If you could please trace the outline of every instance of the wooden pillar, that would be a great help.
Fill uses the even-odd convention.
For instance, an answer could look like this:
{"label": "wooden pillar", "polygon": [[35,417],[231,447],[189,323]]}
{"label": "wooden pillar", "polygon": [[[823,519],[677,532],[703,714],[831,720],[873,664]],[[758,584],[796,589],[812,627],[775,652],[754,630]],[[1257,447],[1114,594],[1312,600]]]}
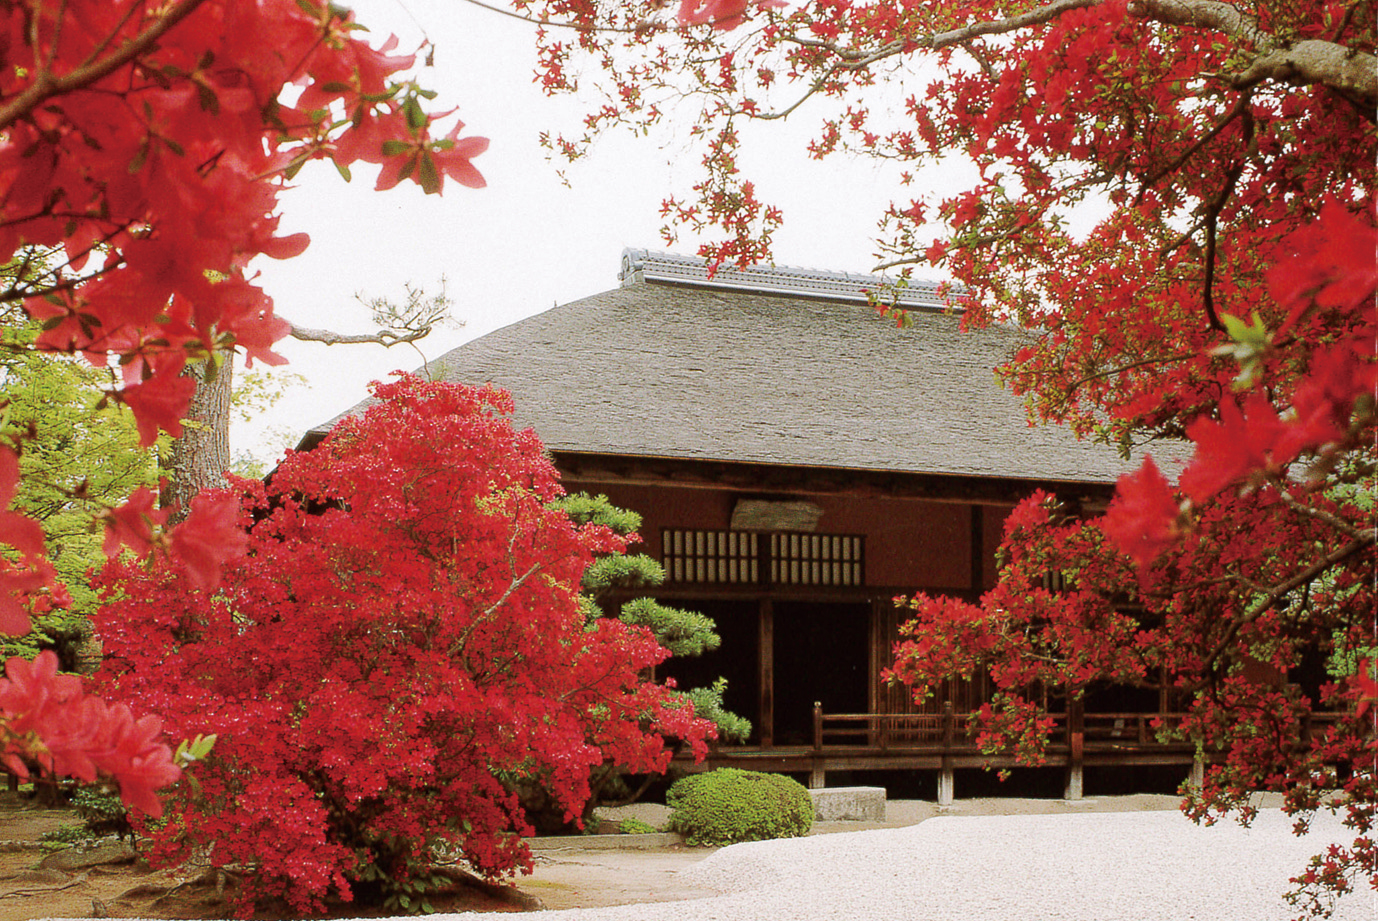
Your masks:
{"label": "wooden pillar", "polygon": [[953,747],[955,740],[955,719],[951,700],[943,704],[942,726],[943,747],[941,765],[938,779],[937,802],[938,806],[949,806],[953,803],[955,792],[955,773],[953,765]]}
{"label": "wooden pillar", "polygon": [[773,604],[768,598],[761,601],[759,607],[759,702],[758,717],[759,735],[761,747],[768,749],[773,747],[774,708],[773,649]]}
{"label": "wooden pillar", "polygon": [[[883,631],[883,619],[879,610],[879,600],[872,598],[869,605],[868,655],[867,674],[873,677],[868,681],[867,696],[867,712],[873,714],[883,713],[884,695],[883,689],[884,681],[881,677],[883,670],[893,663],[886,661],[889,645]],[[868,744],[884,749],[886,745],[885,736],[886,721],[883,717],[867,725],[872,731],[868,738]]]}
{"label": "wooden pillar", "polygon": [[970,527],[970,549],[971,589],[978,596],[984,591],[985,571],[984,510],[982,506],[974,504],[969,507],[971,512]]}
{"label": "wooden pillar", "polygon": [[1069,758],[1064,796],[1065,800],[1079,800],[1083,798],[1084,764],[1084,702],[1080,699],[1069,698],[1067,706],[1067,726],[1069,749]]}
{"label": "wooden pillar", "polygon": [[813,707],[812,715],[813,737],[813,749],[814,755],[809,780],[809,788],[814,789],[822,789],[826,784],[825,770],[823,754],[823,719],[821,702],[815,701]]}

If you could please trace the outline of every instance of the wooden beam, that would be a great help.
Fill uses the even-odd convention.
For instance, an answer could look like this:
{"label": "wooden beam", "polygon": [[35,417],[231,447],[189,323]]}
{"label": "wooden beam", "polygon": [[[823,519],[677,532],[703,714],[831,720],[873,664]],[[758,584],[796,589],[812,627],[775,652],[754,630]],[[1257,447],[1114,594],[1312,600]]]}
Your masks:
{"label": "wooden beam", "polygon": [[761,747],[767,749],[773,747],[774,706],[773,605],[769,597],[762,599],[759,604],[759,723]]}
{"label": "wooden beam", "polygon": [[815,467],[800,467],[752,463],[555,451],[551,455],[568,487],[625,485],[656,486],[772,494],[783,496],[844,495],[873,498],[906,498],[963,504],[1006,505],[1020,501],[1039,487],[1069,502],[1103,506],[1113,493],[1114,483],[1091,483]]}

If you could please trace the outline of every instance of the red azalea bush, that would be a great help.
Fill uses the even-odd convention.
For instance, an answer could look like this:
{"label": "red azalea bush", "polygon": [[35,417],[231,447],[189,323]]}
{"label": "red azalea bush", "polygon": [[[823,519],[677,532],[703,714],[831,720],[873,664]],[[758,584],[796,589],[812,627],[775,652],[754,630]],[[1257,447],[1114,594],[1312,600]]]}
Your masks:
{"label": "red azalea bush", "polygon": [[[17,0],[0,5],[0,263],[5,264],[3,301],[19,303],[42,328],[34,349],[75,355],[119,371],[107,397],[132,410],[145,448],[163,431],[176,436],[196,383],[180,373],[187,364],[239,350],[250,360],[281,361],[271,348],[290,328],[245,270],[254,257],[290,258],[308,245],[305,234],[278,237],[278,195],[304,163],[326,158],[348,179],[350,163],[381,164],[380,189],[410,177],[428,192],[441,192],[446,177],[475,188],[484,182],[470,161],[488,146],[485,138],[461,137],[458,122],[441,136],[426,108],[433,95],[412,80],[413,55],[394,53],[395,39],[371,47],[351,11],[325,0],[65,0]],[[129,712],[103,706],[40,662],[33,673],[12,662],[8,680],[0,680],[0,759],[24,776],[36,769],[120,778],[129,805],[158,813],[150,790],[178,775],[164,747],[137,777],[128,762],[111,761],[110,746],[126,732]],[[199,497],[181,526],[164,531],[167,510],[154,511],[152,492],[143,489],[118,508],[106,510],[107,552],[166,553],[203,589],[216,585],[220,564],[242,551],[233,496]],[[19,476],[18,455],[35,435],[0,424],[0,562],[0,632],[27,633],[30,615],[64,599],[36,520],[11,508]],[[136,725],[151,746],[157,729],[145,718]],[[91,500],[77,489],[73,502]]]}
{"label": "red azalea bush", "polygon": [[[1375,590],[1375,441],[1378,425],[1375,297],[1378,293],[1374,222],[1332,202],[1285,242],[1294,253],[1268,274],[1266,313],[1278,326],[1232,322],[1231,362],[1216,369],[1218,387],[1245,391],[1222,399],[1218,412],[1197,414],[1184,429],[1195,450],[1174,486],[1150,459],[1122,479],[1104,517],[1080,520],[1043,492],[1025,501],[1007,520],[1000,583],[977,604],[920,596],[910,601],[916,617],[904,627],[892,674],[924,697],[943,680],[988,668],[998,697],[978,715],[988,749],[1010,749],[1029,763],[1039,762],[1049,730],[1032,698],[1045,691],[1072,699],[1105,682],[1164,690],[1183,703],[1185,720],[1169,730],[1196,742],[1208,764],[1202,788],[1191,791],[1184,809],[1207,823],[1232,810],[1248,822],[1256,791],[1281,791],[1300,831],[1318,809],[1342,813],[1355,838],[1320,855],[1297,878],[1292,900],[1312,912],[1326,913],[1331,900],[1362,882],[1378,890],[1378,849],[1375,845],[1378,749],[1378,594]],[[1049,591],[1046,574],[1062,573],[1065,590]]]}
{"label": "red azalea bush", "polygon": [[578,603],[580,576],[595,552],[619,549],[623,540],[605,527],[578,527],[548,504],[561,493],[555,472],[533,432],[513,430],[505,392],[404,379],[374,388],[379,401],[363,417],[344,420],[316,450],[289,455],[265,486],[244,482],[243,524],[254,519],[245,556],[227,566],[220,591],[205,590],[164,564],[113,563],[102,578],[110,598],[97,623],[109,657],[103,677],[110,696],[162,714],[172,734],[216,733],[214,754],[195,769],[201,790],[178,789],[171,822],[151,833],[157,860],[176,861],[202,849],[216,866],[252,867],[242,905],[279,896],[298,912],[320,911],[327,897],[389,896],[445,854],[455,854],[490,877],[530,867],[523,817],[512,788],[519,781],[537,779],[577,815],[587,795],[590,769],[610,759],[634,771],[663,770],[668,762],[665,733],[689,740],[701,751],[708,725],[641,674],[667,655],[646,630],[601,617],[588,625]]}
{"label": "red azalea bush", "polygon": [[[1038,496],[1015,514],[1000,585],[978,605],[919,598],[894,671],[920,691],[986,663],[998,688],[982,742],[1036,758],[1044,725],[1027,681],[1072,699],[1094,682],[1144,683],[1193,702],[1188,728],[1215,760],[1190,812],[1213,817],[1234,806],[1247,821],[1251,790],[1287,790],[1289,810],[1303,819],[1317,805],[1342,809],[1357,838],[1298,877],[1309,909],[1364,879],[1378,887],[1373,830],[1378,632],[1375,616],[1375,340],[1375,165],[1378,161],[1378,14],[1360,0],[1053,0],[916,3],[881,0],[807,0],[787,7],[727,0],[670,5],[654,0],[592,5],[564,0],[528,0],[529,13],[581,26],[578,43],[552,31],[542,37],[541,80],[551,91],[602,89],[580,136],[550,140],[559,155],[581,157],[601,132],[620,123],[640,132],[689,111],[703,171],[690,196],[664,201],[668,239],[684,227],[719,234],[700,254],[741,264],[765,260],[783,215],[756,194],[742,150],[765,124],[816,118],[809,155],[870,155],[892,172],[897,194],[880,217],[879,269],[941,270],[968,327],[1015,323],[1029,339],[997,372],[1037,420],[1056,422],[1125,451],[1161,440],[1192,442],[1195,457],[1184,470],[1148,463],[1122,482],[1109,512],[1095,524],[1051,514]],[[1306,735],[1307,714],[1319,707],[1339,721]],[[1054,595],[1043,586],[1049,571],[1068,577],[1072,589]]]}

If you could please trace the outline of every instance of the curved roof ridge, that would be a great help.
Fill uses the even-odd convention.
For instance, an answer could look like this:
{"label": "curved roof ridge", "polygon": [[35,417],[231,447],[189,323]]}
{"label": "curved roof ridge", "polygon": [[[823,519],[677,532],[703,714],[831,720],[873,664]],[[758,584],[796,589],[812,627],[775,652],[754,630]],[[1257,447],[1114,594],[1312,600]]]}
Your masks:
{"label": "curved roof ridge", "polygon": [[794,266],[762,265],[738,266],[726,263],[717,265],[704,258],[672,253],[657,253],[646,249],[628,248],[623,250],[619,280],[623,286],[641,282],[678,284],[837,300],[858,301],[914,309],[961,312],[960,305],[945,295],[943,283],[878,275],[814,269]]}

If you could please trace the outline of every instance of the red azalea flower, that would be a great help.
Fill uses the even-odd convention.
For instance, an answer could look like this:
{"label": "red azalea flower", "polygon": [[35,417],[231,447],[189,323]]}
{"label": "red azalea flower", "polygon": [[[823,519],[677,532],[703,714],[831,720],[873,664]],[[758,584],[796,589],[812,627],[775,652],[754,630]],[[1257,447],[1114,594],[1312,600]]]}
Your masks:
{"label": "red azalea flower", "polygon": [[0,540],[30,557],[41,558],[44,553],[44,534],[38,522],[28,516],[7,510],[17,492],[20,476],[18,455],[12,451],[0,448]]}
{"label": "red azalea flower", "polygon": [[153,529],[162,526],[170,513],[170,509],[160,510],[153,508],[157,497],[149,487],[141,487],[121,506],[105,513],[104,520],[106,531],[103,550],[107,557],[114,557],[122,546],[129,546],[141,559],[152,549]]}
{"label": "red azalea flower", "polygon": [[1139,471],[1120,477],[1114,497],[1102,521],[1102,528],[1121,550],[1142,566],[1151,562],[1177,542],[1181,535],[1180,507],[1168,482],[1150,457],[1146,457]]}
{"label": "red azalea flower", "polygon": [[1180,478],[1179,486],[1194,502],[1201,503],[1225,488],[1257,471],[1276,472],[1296,457],[1295,448],[1284,441],[1287,428],[1266,396],[1255,392],[1246,400],[1243,413],[1232,399],[1221,402],[1219,423],[1203,415],[1187,426],[1187,435],[1197,446],[1192,460]]}
{"label": "red azalea flower", "polygon": [[181,435],[182,429],[181,420],[185,413],[195,390],[196,383],[193,379],[161,373],[156,374],[141,384],[128,386],[118,393],[118,398],[134,412],[140,437],[141,448],[151,446],[156,440],[160,429],[176,437]]}
{"label": "red azalea flower", "polygon": [[221,565],[244,554],[248,539],[239,522],[240,504],[230,493],[202,493],[193,498],[189,515],[171,534],[170,545],[172,556],[180,562],[192,582],[203,591],[210,592],[219,586]]}

